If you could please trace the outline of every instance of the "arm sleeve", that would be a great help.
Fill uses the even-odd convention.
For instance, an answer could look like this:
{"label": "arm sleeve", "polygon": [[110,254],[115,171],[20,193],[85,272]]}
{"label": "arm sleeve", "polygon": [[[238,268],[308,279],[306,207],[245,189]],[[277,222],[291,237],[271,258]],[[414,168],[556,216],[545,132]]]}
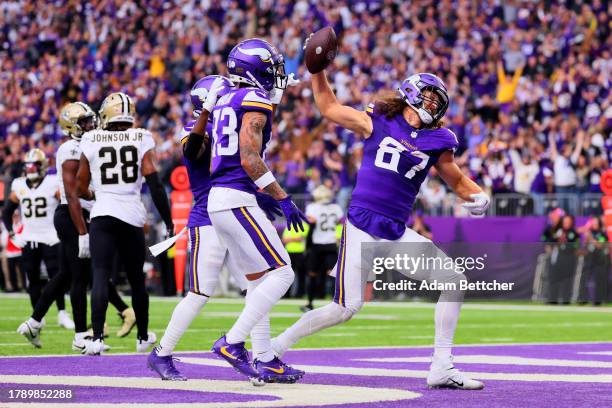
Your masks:
{"label": "arm sleeve", "polygon": [[4,224],[4,225],[9,232],[12,232],[13,230],[12,222],[12,218],[14,211],[18,208],[19,204],[14,202],[7,198],[5,207],[4,208],[2,212],[2,220]]}
{"label": "arm sleeve", "polygon": [[157,171],[146,176],[145,177],[146,182],[150,190],[153,202],[166,226],[172,225],[172,221],[170,207],[168,198],[166,192],[161,183]]}
{"label": "arm sleeve", "polygon": [[184,141],[183,148],[183,153],[185,158],[189,160],[196,160],[201,149],[205,139],[204,135],[199,134],[195,133],[190,133]]}

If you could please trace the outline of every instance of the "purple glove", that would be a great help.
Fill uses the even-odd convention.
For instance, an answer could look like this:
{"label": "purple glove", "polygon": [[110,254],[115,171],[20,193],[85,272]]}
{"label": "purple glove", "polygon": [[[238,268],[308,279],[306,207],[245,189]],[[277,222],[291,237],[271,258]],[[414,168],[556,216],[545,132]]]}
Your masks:
{"label": "purple glove", "polygon": [[267,217],[270,221],[274,221],[276,216],[283,216],[283,213],[280,208],[279,204],[273,197],[268,194],[261,192],[257,192],[255,194],[258,206],[264,211]]}
{"label": "purple glove", "polygon": [[302,220],[307,221],[307,218],[291,199],[291,196],[288,196],[284,199],[277,201],[287,221],[287,227],[290,231],[292,228],[297,232],[299,227],[299,231],[304,231],[302,224]]}

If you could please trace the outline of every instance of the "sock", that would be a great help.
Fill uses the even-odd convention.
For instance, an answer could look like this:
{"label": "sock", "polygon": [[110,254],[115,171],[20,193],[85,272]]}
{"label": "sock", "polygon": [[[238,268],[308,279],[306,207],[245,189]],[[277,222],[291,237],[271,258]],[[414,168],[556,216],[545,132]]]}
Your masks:
{"label": "sock", "polygon": [[31,317],[27,321],[29,325],[35,328],[37,328],[41,327],[41,322],[38,321]]}
{"label": "sock", "polygon": [[75,335],[75,340],[81,340],[88,336],[88,332],[76,332]]}
{"label": "sock", "polygon": [[178,342],[192,322],[207,302],[208,297],[189,292],[177,305],[174,310],[171,318],[160,342],[160,346],[158,356],[167,356],[172,354]]}
{"label": "sock", "polygon": [[272,340],[274,352],[280,356],[285,353],[288,349],[304,337],[315,333],[326,328],[333,326],[348,320],[359,310],[360,306],[353,308],[344,307],[334,302],[323,307],[312,310],[306,313],[295,323],[278,336]]}
{"label": "sock", "polygon": [[450,359],[455,330],[457,325],[462,303],[455,301],[441,301],[439,300],[435,308],[435,330],[434,353],[434,359],[444,361]]}
{"label": "sock", "polygon": [[[250,333],[251,341],[252,345],[253,359],[257,359],[263,362],[270,362],[274,357],[274,353],[272,349],[270,338],[270,323],[269,314],[266,314],[253,328]],[[247,296],[248,301],[249,296],[264,279],[266,275],[254,281],[248,281]]]}
{"label": "sock", "polygon": [[268,314],[272,308],[288,290],[294,279],[294,273],[291,266],[287,265],[269,272],[263,276],[262,281],[252,292],[248,297],[244,308],[238,319],[226,335],[226,339],[228,343],[232,344],[244,342],[254,326]]}

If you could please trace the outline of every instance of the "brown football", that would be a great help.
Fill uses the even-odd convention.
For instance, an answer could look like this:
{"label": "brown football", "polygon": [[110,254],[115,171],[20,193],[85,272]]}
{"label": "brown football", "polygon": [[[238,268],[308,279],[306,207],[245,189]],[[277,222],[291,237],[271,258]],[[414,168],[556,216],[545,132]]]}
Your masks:
{"label": "brown football", "polygon": [[334,59],[337,53],[338,44],[335,32],[331,26],[328,26],[314,33],[309,39],[304,52],[304,60],[307,68],[310,73],[318,73],[325,69]]}

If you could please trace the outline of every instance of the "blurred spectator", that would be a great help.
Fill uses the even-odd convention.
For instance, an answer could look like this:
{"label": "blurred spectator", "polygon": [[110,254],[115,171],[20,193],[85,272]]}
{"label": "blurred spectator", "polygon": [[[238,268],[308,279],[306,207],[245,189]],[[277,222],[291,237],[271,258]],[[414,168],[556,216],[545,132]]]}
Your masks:
{"label": "blurred spectator", "polygon": [[573,280],[576,268],[577,260],[577,252],[579,241],[579,237],[575,229],[574,218],[572,215],[564,215],[561,219],[560,226],[554,231],[553,238],[555,244],[552,249],[550,260],[549,283],[549,292],[548,303],[553,304],[561,303],[566,305],[570,303]]}
{"label": "blurred spectator", "polygon": [[[610,264],[610,247],[601,218],[597,217],[592,217],[580,231],[582,235],[585,248],[584,262],[580,279],[580,284],[578,302],[585,304],[591,298],[593,304],[597,306],[608,300],[608,282],[610,278],[611,265]],[[592,279],[593,286],[592,297],[589,293],[589,284]]]}

